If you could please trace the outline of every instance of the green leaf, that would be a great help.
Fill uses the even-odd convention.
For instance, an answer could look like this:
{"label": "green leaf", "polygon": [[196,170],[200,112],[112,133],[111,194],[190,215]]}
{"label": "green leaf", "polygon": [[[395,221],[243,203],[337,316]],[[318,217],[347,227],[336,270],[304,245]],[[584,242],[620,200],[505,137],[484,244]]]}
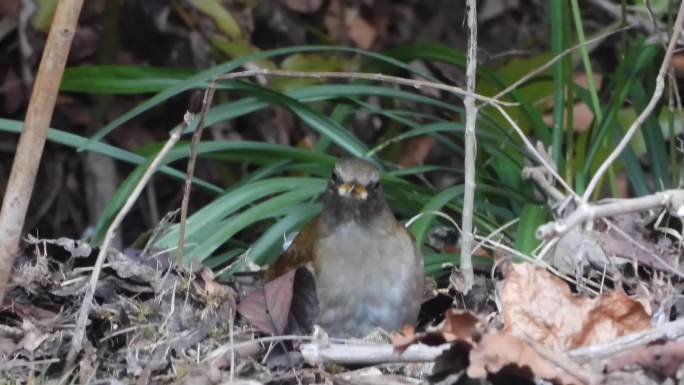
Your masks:
{"label": "green leaf", "polygon": [[60,86],[60,91],[85,92],[103,94],[136,94],[156,92],[175,85],[193,75],[195,71],[173,68],[106,65],[84,66],[66,68]]}
{"label": "green leaf", "polygon": [[279,195],[259,203],[240,213],[230,217],[218,223],[213,229],[212,233],[196,247],[190,249],[186,252],[187,257],[186,261],[195,260],[204,260],[220,247],[221,245],[240,231],[257,222],[282,215],[287,211],[291,211],[291,207],[318,196],[324,189],[326,185],[325,181],[321,181],[320,186],[315,189],[310,188],[293,190]]}
{"label": "green leaf", "polygon": [[443,207],[448,203],[463,195],[464,187],[461,185],[448,187],[436,195],[425,205],[421,211],[422,217],[416,220],[411,227],[411,232],[414,236],[418,245],[423,245],[426,239],[435,215],[433,212],[442,210]]}
{"label": "green leaf", "polygon": [[242,33],[240,28],[234,17],[232,15],[218,0],[190,0],[191,4],[214,21],[219,30],[234,40],[238,40],[242,38]]}
{"label": "green leaf", "polygon": [[189,77],[178,83],[165,89],[114,120],[97,132],[86,145],[78,150],[82,150],[96,142],[116,128],[127,122],[131,119],[172,97],[190,89],[207,87],[210,80],[216,76],[230,72],[247,63],[278,56],[305,52],[322,51],[345,52],[355,53],[370,57],[387,64],[410,71],[412,73],[420,75],[420,72],[401,62],[390,57],[358,49],[328,46],[297,46],[286,48],[276,49],[242,56],[228,62],[218,65]]}
{"label": "green leaf", "polygon": [[531,255],[532,253],[541,242],[535,235],[537,228],[546,222],[548,217],[548,213],[544,206],[527,204],[523,208],[517,228],[514,248],[524,254]]}
{"label": "green leaf", "polygon": [[[146,163],[146,158],[142,156],[119,148],[105,143],[96,143],[90,151],[135,165],[140,165]],[[47,139],[52,142],[64,145],[73,148],[78,148],[84,144],[89,140],[80,136],[56,129],[50,127]],[[8,119],[0,118],[0,131],[18,134],[22,131],[23,122]],[[223,189],[200,179],[194,178],[193,184],[207,191],[214,193],[222,193]],[[185,174],[168,166],[164,166],[159,169],[160,173],[164,174],[179,180],[185,180]]]}
{"label": "green leaf", "polygon": [[[325,182],[321,179],[313,178],[303,178],[283,177],[281,178],[271,178],[250,183],[229,190],[223,195],[202,208],[189,217],[186,223],[185,239],[187,243],[204,241],[211,234],[206,232],[206,228],[214,228],[227,217],[250,205],[254,204],[265,197],[280,193],[297,189],[309,189],[315,192]],[[160,248],[170,248],[178,243],[178,225],[173,225],[154,245]]]}

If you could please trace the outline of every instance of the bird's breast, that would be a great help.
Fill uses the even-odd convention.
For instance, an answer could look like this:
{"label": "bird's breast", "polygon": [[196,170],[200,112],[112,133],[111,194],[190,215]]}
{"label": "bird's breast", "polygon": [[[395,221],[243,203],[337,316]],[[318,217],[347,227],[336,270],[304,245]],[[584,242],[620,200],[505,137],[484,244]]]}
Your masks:
{"label": "bird's breast", "polygon": [[376,327],[391,330],[397,329],[408,323],[415,321],[422,292],[422,259],[415,249],[412,238],[402,229],[373,226],[361,226],[351,222],[339,226],[326,237],[319,239],[315,251],[317,256],[316,275],[316,284],[320,310],[319,324],[333,335],[345,334],[358,336],[366,334]]}

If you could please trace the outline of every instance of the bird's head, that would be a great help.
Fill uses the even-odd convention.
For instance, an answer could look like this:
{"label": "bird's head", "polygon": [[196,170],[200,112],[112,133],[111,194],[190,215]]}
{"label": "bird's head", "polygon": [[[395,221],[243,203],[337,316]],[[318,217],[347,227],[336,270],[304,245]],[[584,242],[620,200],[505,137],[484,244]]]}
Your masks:
{"label": "bird's head", "polygon": [[360,223],[367,223],[376,216],[381,214],[386,207],[386,203],[380,182],[379,171],[374,165],[364,160],[353,158],[338,161],[335,165],[323,201],[323,215],[337,223],[341,223],[353,220]]}

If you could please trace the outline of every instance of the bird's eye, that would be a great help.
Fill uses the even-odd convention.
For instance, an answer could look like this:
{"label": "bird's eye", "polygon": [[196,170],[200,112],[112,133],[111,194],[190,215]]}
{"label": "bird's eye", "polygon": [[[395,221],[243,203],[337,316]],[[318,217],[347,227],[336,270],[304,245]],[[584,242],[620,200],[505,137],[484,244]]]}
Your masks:
{"label": "bird's eye", "polygon": [[337,184],[341,181],[340,178],[336,172],[333,172],[331,177],[331,181],[333,184]]}
{"label": "bird's eye", "polygon": [[374,181],[376,182],[371,182],[368,187],[369,187],[369,190],[376,190],[379,186],[379,181]]}

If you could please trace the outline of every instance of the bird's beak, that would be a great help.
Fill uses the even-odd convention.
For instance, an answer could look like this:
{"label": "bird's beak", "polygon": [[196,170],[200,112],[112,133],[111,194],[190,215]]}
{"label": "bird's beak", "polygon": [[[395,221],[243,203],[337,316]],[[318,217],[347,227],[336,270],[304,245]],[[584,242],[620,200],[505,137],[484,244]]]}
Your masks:
{"label": "bird's beak", "polygon": [[357,199],[364,200],[368,197],[368,193],[365,187],[360,185],[355,185],[354,188],[354,195]]}
{"label": "bird's beak", "polygon": [[345,182],[338,186],[338,194],[341,196],[349,196],[349,195],[354,188],[355,187],[353,184]]}
{"label": "bird's beak", "polygon": [[354,198],[361,200],[366,200],[368,193],[365,187],[361,185],[359,185],[352,183],[342,183],[338,188],[338,194],[341,196],[347,197],[352,194]]}

